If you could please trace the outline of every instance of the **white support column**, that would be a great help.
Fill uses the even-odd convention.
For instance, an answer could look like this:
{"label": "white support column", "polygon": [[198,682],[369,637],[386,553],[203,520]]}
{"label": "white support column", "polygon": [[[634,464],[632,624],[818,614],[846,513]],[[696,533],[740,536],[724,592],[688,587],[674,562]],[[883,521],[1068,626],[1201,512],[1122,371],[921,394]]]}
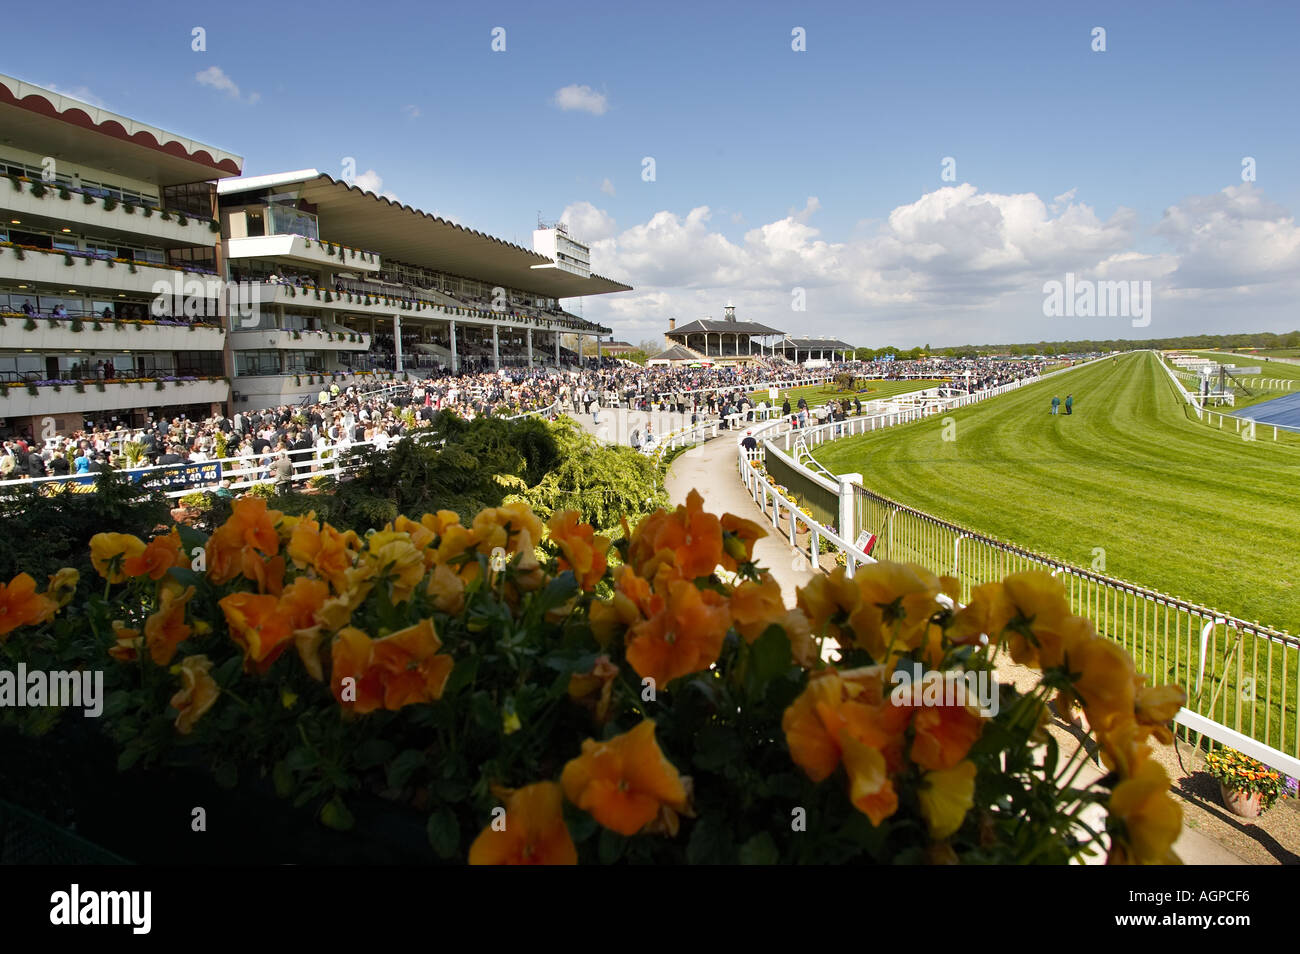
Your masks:
{"label": "white support column", "polygon": [[601,339],[599,335],[596,338],[596,354],[598,365],[602,358],[602,348]]}
{"label": "white support column", "polygon": [[394,313],[393,318],[393,330],[394,336],[395,372],[400,374],[403,370],[402,344],[401,341],[401,326],[400,315]]}
{"label": "white support column", "polygon": [[838,475],[839,487],[839,511],[837,531],[841,538],[851,542],[856,538],[855,499],[854,484],[860,484],[863,480],[863,475],[856,473]]}
{"label": "white support column", "polygon": [[495,322],[492,327],[493,331],[493,349],[494,369],[500,370],[499,339],[499,327]]}
{"label": "white support column", "polygon": [[554,365],[558,368],[560,364],[560,335],[558,329],[554,334],[553,340],[554,344]]}
{"label": "white support column", "polygon": [[528,366],[531,370],[533,366],[533,350],[532,327],[527,327],[526,332],[527,360]]}
{"label": "white support column", "polygon": [[452,373],[455,374],[459,372],[459,361],[457,345],[456,323],[453,319],[450,323],[450,337],[451,367]]}

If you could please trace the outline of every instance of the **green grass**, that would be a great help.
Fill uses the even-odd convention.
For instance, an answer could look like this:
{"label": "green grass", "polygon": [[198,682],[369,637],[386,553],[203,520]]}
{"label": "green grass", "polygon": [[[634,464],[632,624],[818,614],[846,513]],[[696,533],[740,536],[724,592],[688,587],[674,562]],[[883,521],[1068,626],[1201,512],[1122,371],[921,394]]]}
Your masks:
{"label": "green grass", "polygon": [[[793,411],[797,408],[799,397],[804,398],[811,409],[831,401],[847,399],[851,401],[857,398],[864,401],[885,399],[900,394],[947,384],[948,380],[940,379],[902,380],[870,380],[865,383],[869,391],[865,393],[836,391],[834,383],[812,385],[779,391],[777,403],[788,397]],[[749,398],[756,402],[768,400],[768,391],[752,391]]]}
{"label": "green grass", "polygon": [[[836,473],[861,472],[869,489],[936,516],[1086,568],[1092,565],[1095,547],[1105,548],[1106,573],[1244,618],[1300,633],[1300,535],[1297,531],[1297,503],[1300,499],[1300,444],[1263,437],[1244,442],[1231,426],[1220,432],[1190,417],[1154,354],[1141,352],[1102,362],[952,413],[957,439],[944,442],[941,417],[824,445],[815,457]],[[1049,415],[1050,399],[1074,393],[1074,415]]]}

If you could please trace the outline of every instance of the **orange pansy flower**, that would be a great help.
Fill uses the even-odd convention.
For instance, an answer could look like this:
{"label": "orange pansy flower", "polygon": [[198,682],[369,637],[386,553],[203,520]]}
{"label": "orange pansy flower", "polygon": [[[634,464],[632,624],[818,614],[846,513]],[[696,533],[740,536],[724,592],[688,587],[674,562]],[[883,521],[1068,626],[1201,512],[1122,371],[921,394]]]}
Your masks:
{"label": "orange pansy flower", "polygon": [[[943,706],[925,706],[915,709],[912,724],[915,732],[910,753],[913,762],[931,772],[951,769],[964,759],[983,729],[983,720],[973,707],[965,705],[947,705]],[[965,683],[957,682],[952,684],[960,693]]]}
{"label": "orange pansy flower", "polygon": [[172,586],[161,590],[161,603],[158,609],[147,618],[144,628],[144,637],[152,659],[157,665],[164,666],[170,664],[180,643],[189,637],[193,629],[185,622],[186,606],[195,593],[195,587],[189,586],[179,593]]}
{"label": "orange pansy flower", "polygon": [[735,571],[739,564],[752,562],[754,546],[757,540],[768,535],[768,531],[755,522],[727,513],[722,516],[720,523],[723,534],[723,553],[720,561],[726,570]]}
{"label": "orange pansy flower", "polygon": [[180,734],[190,734],[196,721],[214,705],[220,693],[220,689],[210,674],[212,663],[205,654],[185,657],[180,666],[183,687],[170,698],[169,705],[179,711],[175,724]]}
{"label": "orange pansy flower", "polygon": [[555,513],[548,524],[551,538],[561,550],[560,570],[572,569],[580,587],[585,591],[590,591],[603,576],[607,566],[606,556],[609,546],[609,539],[596,535],[589,524],[579,523],[579,513],[575,510],[566,510]]}
{"label": "orange pansy flower", "polygon": [[577,863],[576,849],[563,818],[563,793],[558,783],[546,781],[533,784],[508,793],[505,799],[506,810],[503,829],[489,824],[472,844],[468,860],[470,865],[572,865]]}
{"label": "orange pansy flower", "polygon": [[570,801],[593,816],[603,826],[626,836],[634,835],[659,816],[662,805],[682,812],[688,810],[686,789],[676,768],[665,758],[654,737],[655,722],[647,719],[628,732],[603,742],[589,739],[583,743],[581,755],[568,763],[562,773],[561,784]]}
{"label": "orange pansy flower", "polygon": [[706,669],[717,660],[730,625],[730,616],[724,597],[711,590],[700,591],[690,581],[678,580],[671,584],[666,605],[651,618],[636,624],[629,630],[626,654],[627,661],[642,678],[652,678],[659,687],[667,686],[673,679]]}
{"label": "orange pansy flower", "polygon": [[307,577],[298,577],[294,582],[284,588],[279,598],[279,610],[288,617],[291,628],[295,630],[310,628],[318,623],[316,615],[329,596],[329,587],[325,582]]}
{"label": "orange pansy flower", "polygon": [[760,581],[746,580],[737,585],[732,592],[729,603],[730,612],[737,632],[749,643],[753,643],[768,626],[778,622],[779,618],[785,615],[785,606],[779,583],[769,574],[764,574]]}
{"label": "orange pansy flower", "polygon": [[265,673],[293,640],[293,628],[291,616],[281,607],[279,598],[271,595],[244,593],[234,593],[218,601],[228,623],[231,637],[243,650],[245,671]]}
{"label": "orange pansy flower", "polygon": [[797,605],[807,615],[813,634],[828,636],[844,643],[844,624],[835,620],[846,617],[856,609],[861,598],[860,590],[847,575],[844,567],[837,567],[828,575],[817,574],[804,586],[796,589]]}
{"label": "orange pansy flower", "polygon": [[377,641],[352,626],[338,632],[332,647],[332,687],[339,702],[352,711],[363,714],[381,708],[396,710],[410,704],[433,701],[440,698],[454,664],[450,656],[437,653],[442,644],[428,618],[412,626]]}
{"label": "orange pansy flower", "polygon": [[57,608],[55,601],[42,594],[36,594],[36,582],[29,574],[19,573],[7,584],[0,583],[0,643],[13,631],[20,627],[47,620],[52,617]]}
{"label": "orange pansy flower", "polygon": [[123,559],[122,568],[125,575],[132,577],[146,575],[154,581],[160,580],[170,568],[177,566],[188,566],[189,561],[185,559],[178,530],[174,526],[170,532],[154,537],[146,547],[137,555]]}

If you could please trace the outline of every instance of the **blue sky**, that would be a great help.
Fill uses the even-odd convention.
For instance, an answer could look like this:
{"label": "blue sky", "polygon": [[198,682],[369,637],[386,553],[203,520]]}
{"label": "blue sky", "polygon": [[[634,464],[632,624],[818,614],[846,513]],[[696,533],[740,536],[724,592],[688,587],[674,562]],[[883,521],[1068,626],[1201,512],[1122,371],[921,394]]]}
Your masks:
{"label": "blue sky", "polygon": [[[348,155],[376,188],[416,206],[528,246],[538,210],[588,233],[597,270],[636,285],[638,292],[583,306],[632,341],[661,332],[667,317],[717,316],[728,297],[748,316],[866,344],[1162,334],[1206,330],[1289,330],[1300,326],[1293,306],[1300,147],[1295,101],[1300,4],[1103,4],[483,4],[458,8],[378,0],[370,3],[226,3],[200,13],[169,3],[141,3],[107,18],[102,5],[67,3],[60,18],[94,27],[60,32],[57,43],[10,44],[0,71],[101,102],[105,107],[240,153],[249,174],[313,167],[338,175]],[[1113,318],[1053,325],[1041,314],[1042,283],[1066,272],[1152,280],[1165,294],[1155,323],[1139,331]],[[591,109],[561,109],[555,95],[564,87],[589,87],[577,98]],[[1042,201],[1043,221],[1010,198],[1027,194]],[[808,312],[790,314],[793,287],[807,289]],[[206,53],[190,49],[194,26],[206,28]],[[1242,183],[1241,162],[1254,157],[1258,181]],[[792,28],[805,28],[807,52],[791,50]],[[491,30],[506,28],[506,52],[493,52]],[[955,159],[955,181],[940,179],[942,158]],[[655,158],[656,181],[641,181],[645,156]],[[203,71],[229,80],[222,88],[195,80]],[[1106,52],[1091,49],[1097,26],[1106,29]]]}

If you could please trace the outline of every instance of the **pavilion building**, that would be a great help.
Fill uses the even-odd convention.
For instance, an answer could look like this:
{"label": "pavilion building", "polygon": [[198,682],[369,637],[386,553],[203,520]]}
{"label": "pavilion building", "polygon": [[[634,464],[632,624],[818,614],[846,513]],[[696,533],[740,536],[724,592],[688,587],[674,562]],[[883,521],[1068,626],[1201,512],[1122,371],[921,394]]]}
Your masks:
{"label": "pavilion building", "polygon": [[850,360],[855,350],[853,346],[839,339],[827,338],[803,337],[798,338],[786,336],[775,347],[776,352],[795,364],[803,364],[811,360],[815,361],[822,360],[831,361]]}
{"label": "pavilion building", "polygon": [[775,343],[784,337],[784,332],[759,323],[737,320],[735,313],[735,306],[729,302],[725,307],[723,320],[703,318],[677,328],[675,319],[669,319],[669,328],[665,335],[665,350],[650,357],[649,364],[747,364],[772,355]]}

